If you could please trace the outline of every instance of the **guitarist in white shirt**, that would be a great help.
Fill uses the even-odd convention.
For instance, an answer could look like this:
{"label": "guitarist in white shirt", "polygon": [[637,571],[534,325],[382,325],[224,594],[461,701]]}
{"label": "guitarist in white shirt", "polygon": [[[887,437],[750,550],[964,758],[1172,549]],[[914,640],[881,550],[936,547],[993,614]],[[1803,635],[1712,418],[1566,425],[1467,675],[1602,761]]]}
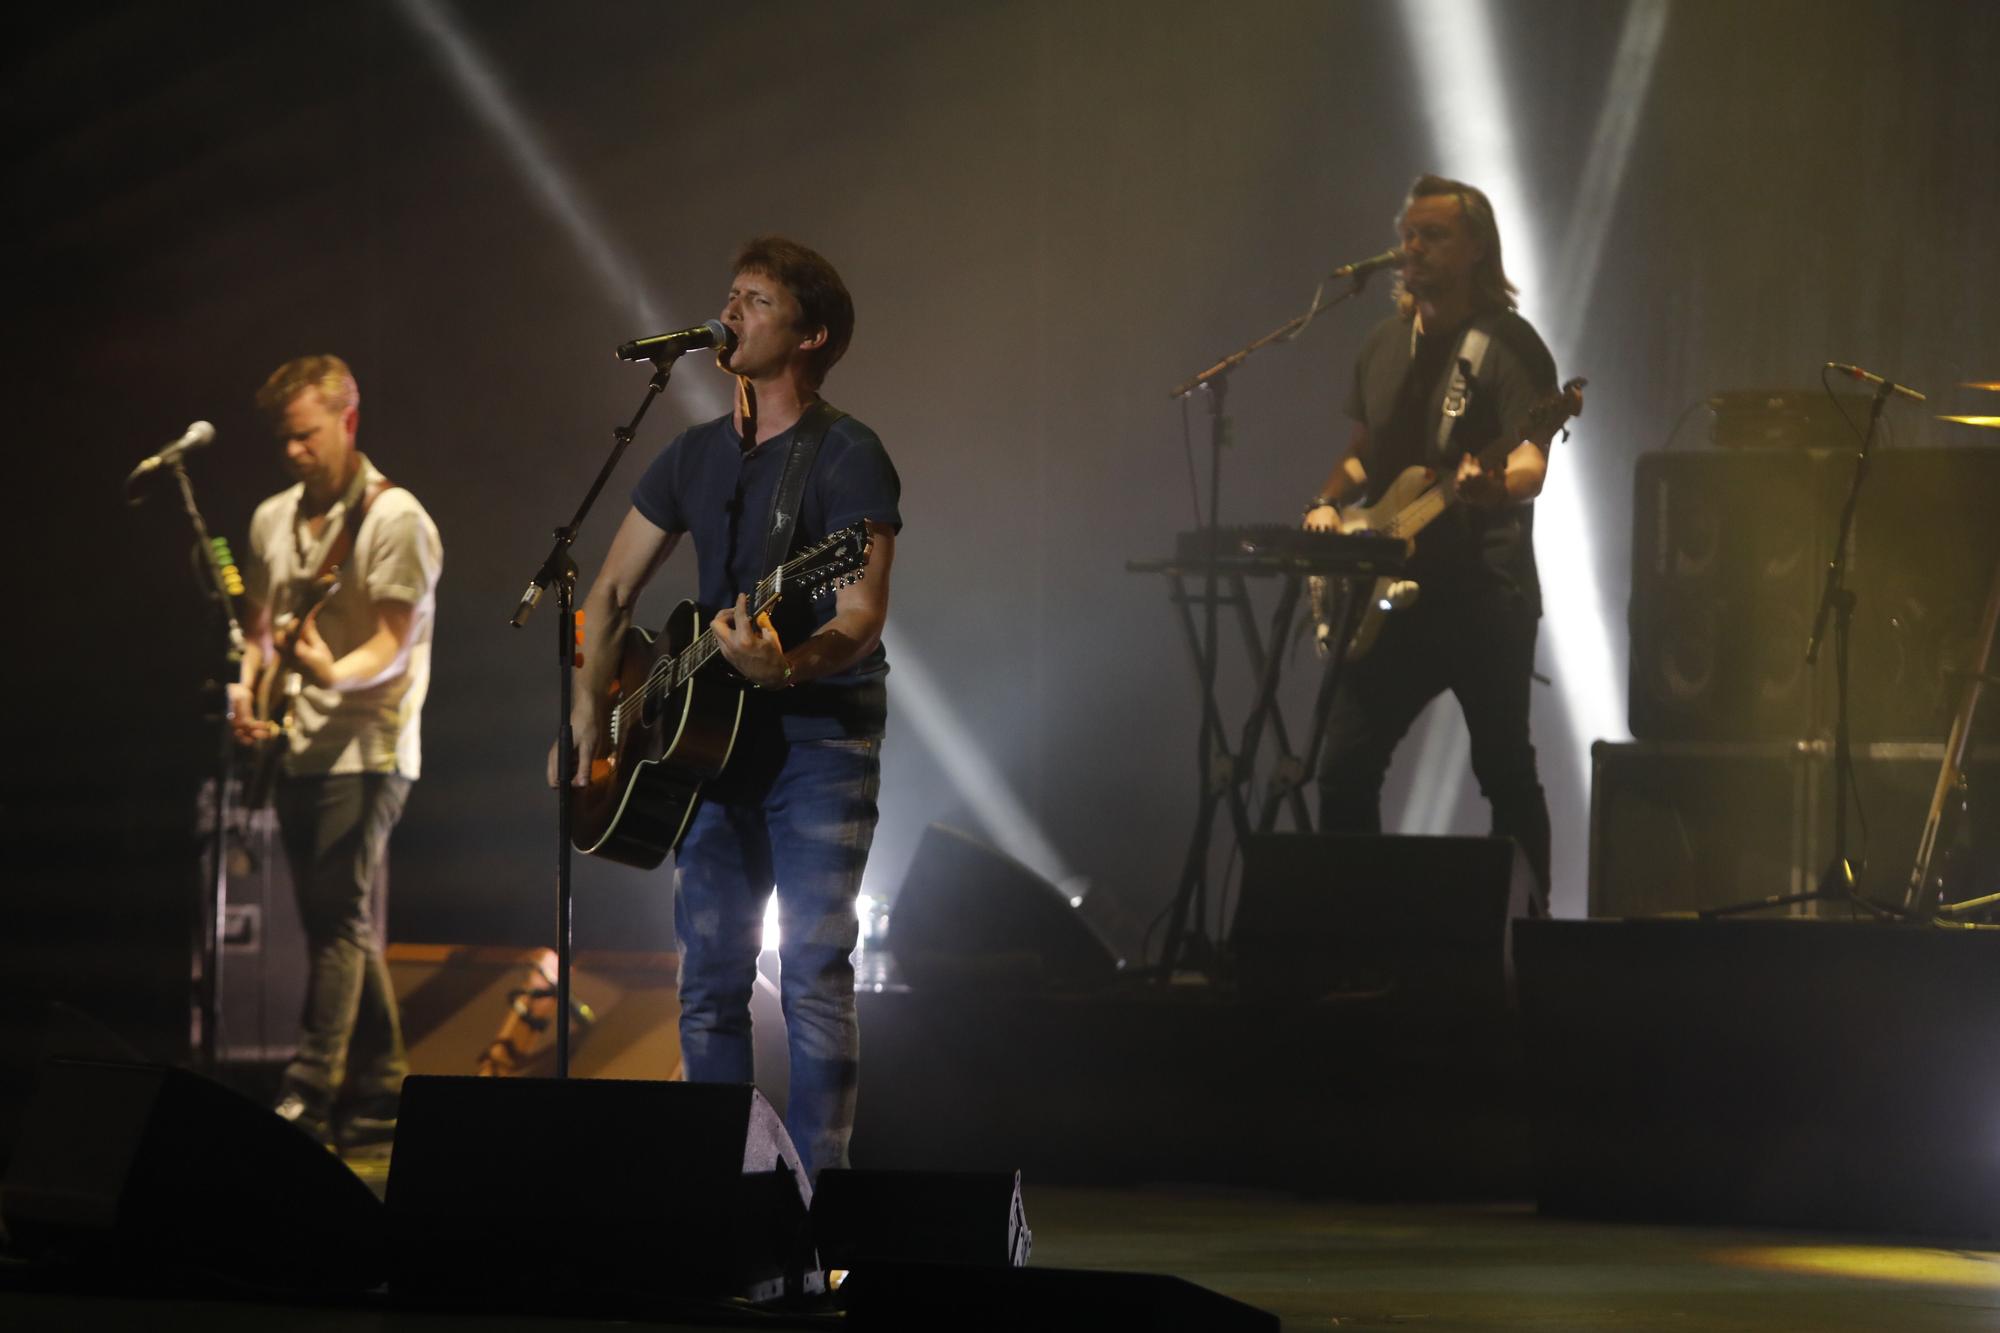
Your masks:
{"label": "guitarist in white shirt", "polygon": [[1319,778],[1322,832],[1380,832],[1380,787],[1395,748],[1426,704],[1447,688],[1457,698],[1471,736],[1471,767],[1493,811],[1493,832],[1520,843],[1539,883],[1545,912],[1549,880],[1549,819],[1529,731],[1530,694],[1541,593],[1532,544],[1532,502],[1545,484],[1552,427],[1526,439],[1519,434],[1535,406],[1557,388],[1554,361],[1533,329],[1516,312],[1492,208],[1481,190],[1429,174],[1414,183],[1397,223],[1405,258],[1395,294],[1398,310],[1370,333],[1358,360],[1346,410],[1353,423],[1345,453],[1305,509],[1306,528],[1339,530],[1344,506],[1376,503],[1410,467],[1430,469],[1453,501],[1418,537],[1408,577],[1418,585],[1414,603],[1388,613],[1373,648],[1344,671],[1330,714]]}
{"label": "guitarist in white shirt", "polygon": [[275,740],[282,754],[273,799],[308,946],[308,988],[299,1046],[284,1075],[276,1111],[316,1138],[354,1147],[383,1143],[393,1135],[406,1060],[396,1003],[384,960],[376,887],[390,836],[420,770],[419,718],[428,687],[441,544],[436,526],[410,491],[392,485],[358,449],[359,391],[354,375],[340,357],[302,357],[276,369],[256,395],[258,407],[271,420],[297,484],[261,503],[252,519],[245,571],[248,645],[239,682],[229,686],[232,724],[244,744],[271,741],[274,726],[254,708],[253,695],[267,664],[302,676],[288,729]]}

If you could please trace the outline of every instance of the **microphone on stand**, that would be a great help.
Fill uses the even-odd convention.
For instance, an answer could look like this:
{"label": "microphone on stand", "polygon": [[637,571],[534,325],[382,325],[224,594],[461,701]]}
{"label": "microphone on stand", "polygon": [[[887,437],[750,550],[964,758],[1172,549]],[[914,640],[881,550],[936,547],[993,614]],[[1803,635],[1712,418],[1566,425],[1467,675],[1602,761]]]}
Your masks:
{"label": "microphone on stand", "polygon": [[1406,258],[1404,251],[1399,248],[1390,250],[1363,260],[1338,267],[1328,275],[1328,279],[1363,278],[1382,268],[1400,266]]}
{"label": "microphone on stand", "polygon": [[128,489],[145,476],[162,468],[175,465],[187,452],[211,444],[217,435],[212,424],[206,421],[196,421],[191,424],[180,438],[139,463],[128,476],[125,484]]}
{"label": "microphone on stand", "polygon": [[1845,375],[1852,379],[1873,385],[1887,393],[1892,392],[1918,402],[1928,401],[1926,395],[1910,387],[1896,383],[1852,364],[1830,361],[1825,364],[1825,368]]}
{"label": "microphone on stand", "polygon": [[623,361],[671,360],[694,350],[719,346],[726,351],[734,349],[737,341],[734,332],[718,319],[710,319],[701,325],[678,331],[632,340],[616,348],[616,356]]}

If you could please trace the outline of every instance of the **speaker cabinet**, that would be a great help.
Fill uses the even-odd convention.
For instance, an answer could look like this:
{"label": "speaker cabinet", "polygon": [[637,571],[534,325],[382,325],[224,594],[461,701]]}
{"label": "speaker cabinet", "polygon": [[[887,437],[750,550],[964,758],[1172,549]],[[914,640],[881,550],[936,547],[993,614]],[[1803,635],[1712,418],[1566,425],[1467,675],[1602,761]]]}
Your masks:
{"label": "speaker cabinet", "polygon": [[971,836],[937,823],[927,827],[901,889],[891,907],[886,944],[904,978],[918,988],[982,987],[986,988],[1087,990],[1107,985],[1122,966],[1110,947],[1055,886],[1015,860]]}
{"label": "speaker cabinet", "polygon": [[[1818,743],[1732,745],[1598,742],[1593,748],[1588,911],[1594,917],[1625,917],[1696,911],[1811,889],[1834,855],[1832,819],[1833,773],[1829,747]],[[1879,742],[1856,747],[1853,791],[1859,815],[1850,810],[1848,852],[1863,892],[1882,901],[1901,901],[1943,758],[1943,745]],[[1956,884],[1967,895],[2000,890],[2000,749],[1987,747],[1968,756],[1969,815],[1954,851]]]}
{"label": "speaker cabinet", "polygon": [[[217,1055],[227,1063],[287,1062],[296,1052],[308,977],[308,948],[273,806],[250,812],[241,805],[241,782],[230,780],[230,822],[225,851],[226,874],[222,955],[219,973]],[[371,895],[371,910],[379,933],[385,929],[390,857],[383,857]],[[205,835],[212,826],[214,782],[203,785],[197,803],[197,833]],[[203,884],[213,883],[205,869]]]}
{"label": "speaker cabinet", "polygon": [[[1832,630],[1815,669],[1803,660],[1855,465],[1853,452],[1754,450],[1648,453],[1637,462],[1634,499],[1630,628],[1629,721],[1635,738],[1671,742],[1792,740],[1831,733],[1836,702]],[[2000,448],[1898,449],[1872,450],[1850,540],[1847,585],[1856,597],[1851,646],[1851,724],[1856,741],[1942,741],[1967,668],[1977,661],[1980,614],[2000,551]],[[1974,738],[2000,740],[2000,710],[1986,710]]]}
{"label": "speaker cabinet", "polygon": [[811,1192],[792,1142],[772,1107],[751,1086],[612,1080],[411,1076],[405,1085],[386,1198],[391,1236],[391,1286],[401,1296],[527,1295],[535,1305],[632,1293],[760,1300],[806,1289],[807,1275],[817,1271],[806,1224]]}
{"label": "speaker cabinet", "polygon": [[1240,987],[1247,999],[1306,1000],[1334,993],[1377,993],[1412,1004],[1465,1002],[1504,1007],[1508,989],[1508,940],[1511,920],[1529,914],[1535,881],[1524,856],[1512,839],[1323,834],[1269,834],[1245,840],[1242,896],[1231,933]]}
{"label": "speaker cabinet", "polygon": [[256,1103],[192,1073],[153,1064],[55,1060],[48,1063],[26,1115],[4,1187],[4,1216],[11,1243],[24,1252],[132,1269],[202,1272],[255,1286],[329,1292],[358,1292],[377,1286],[385,1274],[382,1207],[364,1183],[316,1142]]}
{"label": "speaker cabinet", "polygon": [[1809,734],[1819,713],[1817,677],[1802,662],[1826,557],[1834,504],[1828,454],[1800,451],[1654,452],[1640,457],[1635,480],[1630,615],[1629,721],[1633,734],[1643,739],[1722,740],[1793,738]]}

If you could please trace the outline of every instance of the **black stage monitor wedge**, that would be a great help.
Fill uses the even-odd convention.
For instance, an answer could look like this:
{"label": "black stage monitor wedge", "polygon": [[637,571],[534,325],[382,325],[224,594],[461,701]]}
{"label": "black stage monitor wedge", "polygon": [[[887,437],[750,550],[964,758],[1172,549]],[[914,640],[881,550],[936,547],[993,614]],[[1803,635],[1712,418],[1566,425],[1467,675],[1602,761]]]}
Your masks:
{"label": "black stage monitor wedge", "polygon": [[1510,922],[1529,913],[1534,877],[1512,839],[1331,834],[1275,834],[1250,837],[1244,844],[1243,891],[1231,938],[1241,990],[1250,999],[1309,1000],[1336,994],[1377,994],[1388,1000],[1425,1005],[1441,1002],[1503,1003],[1508,991]]}
{"label": "black stage monitor wedge", "polygon": [[830,1270],[857,1270],[878,1262],[915,1262],[1018,1267],[1026,1263],[1033,1239],[1025,1218],[1018,1172],[945,1172],[830,1169],[819,1173],[811,1211],[814,1237],[823,1265]]}
{"label": "black stage monitor wedge", "polygon": [[883,1263],[855,1270],[842,1287],[847,1325],[857,1330],[933,1331],[938,1329],[1049,1333],[1278,1333],[1278,1316],[1176,1277],[1136,1272]]}
{"label": "black stage monitor wedge", "polygon": [[627,1080],[411,1076],[405,1085],[387,1192],[392,1290],[399,1296],[478,1300],[506,1291],[544,1309],[552,1302],[645,1296],[764,1300],[809,1290],[817,1275],[806,1223],[811,1191],[790,1138],[770,1104],[751,1086]]}
{"label": "black stage monitor wedge", "polygon": [[1121,964],[1113,951],[1056,887],[1014,859],[968,835],[940,824],[927,827],[899,894],[892,904],[886,943],[903,977],[919,989],[963,987],[1006,990],[1056,989],[1073,991],[1100,988],[1114,980]]}
{"label": "black stage monitor wedge", "polygon": [[13,1245],[24,1253],[141,1271],[212,1275],[254,1287],[326,1293],[364,1291],[381,1283],[385,1273],[382,1207],[363,1181],[315,1141],[253,1101],[189,1072],[152,1064],[58,1060],[46,1064],[7,1174],[0,1205]]}

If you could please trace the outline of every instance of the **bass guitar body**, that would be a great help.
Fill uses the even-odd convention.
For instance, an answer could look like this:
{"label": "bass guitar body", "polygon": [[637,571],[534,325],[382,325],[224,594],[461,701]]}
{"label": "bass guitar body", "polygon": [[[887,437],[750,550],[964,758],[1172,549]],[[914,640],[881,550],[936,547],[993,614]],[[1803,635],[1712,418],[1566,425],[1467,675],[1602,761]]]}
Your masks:
{"label": "bass guitar body", "polygon": [[[1436,470],[1413,465],[1402,472],[1375,505],[1351,508],[1342,515],[1342,533],[1381,532],[1408,537],[1414,534],[1403,532],[1396,520],[1438,483]],[[1365,602],[1347,644],[1346,660],[1355,661],[1367,656],[1377,641],[1389,611],[1408,604],[1417,594],[1417,584],[1403,578],[1377,577],[1365,591]]]}
{"label": "bass guitar body", "polygon": [[[1454,480],[1420,465],[1406,468],[1373,505],[1349,509],[1341,515],[1342,532],[1378,532],[1415,542],[1426,527],[1458,500]],[[1414,581],[1384,577],[1372,580],[1357,619],[1350,616],[1351,605],[1336,615],[1331,609],[1331,581],[1315,578],[1310,589],[1321,656],[1331,655],[1338,623],[1354,623],[1346,644],[1345,661],[1363,659],[1376,644],[1388,613],[1414,603],[1421,591]],[[1488,470],[1504,469],[1506,456],[1521,440],[1531,440],[1545,448],[1557,430],[1582,410],[1584,379],[1574,379],[1532,404],[1518,430],[1507,432],[1478,452],[1479,463]]]}
{"label": "bass guitar body", "polygon": [[572,798],[572,845],[583,852],[642,869],[654,869],[679,845],[695,810],[701,785],[721,773],[733,749],[744,703],[742,688],[718,660],[670,690],[646,690],[657,669],[688,649],[702,633],[700,609],[689,600],[676,607],[657,636],[636,627],[626,632],[615,690],[605,704],[612,721],[607,755],[593,762],[588,785],[575,791]]}

